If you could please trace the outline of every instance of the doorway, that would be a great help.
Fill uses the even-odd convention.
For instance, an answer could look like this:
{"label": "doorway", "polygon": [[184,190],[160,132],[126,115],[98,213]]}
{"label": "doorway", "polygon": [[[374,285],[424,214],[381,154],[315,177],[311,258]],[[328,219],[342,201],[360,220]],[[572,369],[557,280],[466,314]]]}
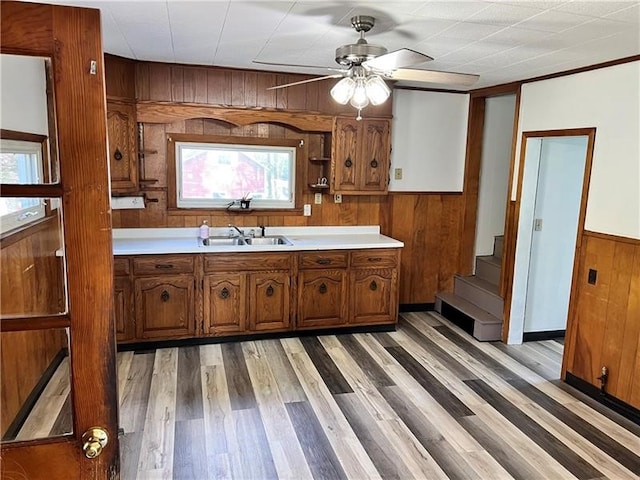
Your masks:
{"label": "doorway", "polygon": [[509,343],[519,343],[523,340],[542,339],[562,335],[566,326],[577,245],[576,241],[583,228],[591,158],[595,129],[561,131],[525,133],[523,143],[522,174],[519,192],[519,215],[509,333]]}

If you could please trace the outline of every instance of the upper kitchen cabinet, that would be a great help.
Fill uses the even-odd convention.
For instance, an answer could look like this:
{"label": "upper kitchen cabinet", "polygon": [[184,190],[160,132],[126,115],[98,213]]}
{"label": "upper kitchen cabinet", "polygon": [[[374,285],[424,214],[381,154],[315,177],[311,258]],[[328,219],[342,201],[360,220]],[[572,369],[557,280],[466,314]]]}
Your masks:
{"label": "upper kitchen cabinet", "polygon": [[383,119],[367,119],[359,121],[351,118],[337,118],[335,122],[333,137],[332,168],[332,193],[363,195],[382,194],[387,193],[389,177],[390,155],[390,121]]}
{"label": "upper kitchen cabinet", "polygon": [[138,160],[136,136],[136,108],[134,103],[110,101],[107,104],[107,117],[111,186],[112,193],[134,193],[138,191]]}

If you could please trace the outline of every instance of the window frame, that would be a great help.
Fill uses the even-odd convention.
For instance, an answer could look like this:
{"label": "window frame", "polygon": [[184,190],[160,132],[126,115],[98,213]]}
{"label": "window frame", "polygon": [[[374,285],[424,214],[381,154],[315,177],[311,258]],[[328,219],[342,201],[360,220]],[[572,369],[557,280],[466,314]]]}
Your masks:
{"label": "window frame", "polygon": [[302,210],[302,191],[304,171],[302,161],[307,155],[307,142],[303,136],[295,139],[283,138],[228,136],[200,135],[190,134],[167,134],[167,148],[166,152],[168,176],[167,180],[168,200],[168,211],[179,211],[181,215],[190,214],[198,215],[204,213],[236,213],[244,211],[238,205],[228,206],[230,200],[209,206],[197,205],[190,207],[181,206],[178,192],[180,176],[177,170],[178,161],[176,153],[178,144],[192,143],[197,144],[211,144],[241,146],[253,146],[295,148],[295,159],[293,167],[293,202],[285,207],[274,206],[269,204],[261,205],[257,202],[251,204],[251,208],[246,211],[276,212],[280,214],[297,213]]}
{"label": "window frame", "polygon": [[[14,142],[19,143],[21,148],[24,148],[24,153],[34,153],[38,154],[37,168],[41,181],[37,183],[27,184],[5,184],[8,185],[18,185],[31,186],[48,184],[51,175],[48,157],[48,136],[2,129],[0,132],[0,146],[6,142]],[[0,216],[0,237],[4,238],[15,233],[23,230],[39,222],[50,214],[51,208],[45,199],[41,199],[41,201],[36,205],[22,209],[18,211]],[[34,146],[30,149],[26,146]]]}

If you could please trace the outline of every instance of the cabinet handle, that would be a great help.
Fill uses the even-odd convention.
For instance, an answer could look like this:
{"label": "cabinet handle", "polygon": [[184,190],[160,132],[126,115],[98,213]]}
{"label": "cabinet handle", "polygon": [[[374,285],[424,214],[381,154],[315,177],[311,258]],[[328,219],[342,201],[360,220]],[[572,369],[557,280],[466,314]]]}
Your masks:
{"label": "cabinet handle", "polygon": [[274,292],[273,286],[269,285],[266,290],[266,296],[270,297],[273,296]]}
{"label": "cabinet handle", "polygon": [[119,149],[116,149],[114,153],[114,156],[115,160],[119,161],[122,160],[123,156],[123,155]]}
{"label": "cabinet handle", "polygon": [[382,258],[380,257],[370,257],[369,256],[368,261],[373,263],[382,261]]}
{"label": "cabinet handle", "polygon": [[174,266],[171,264],[156,264],[155,267],[156,269],[165,270],[172,269]]}
{"label": "cabinet handle", "polygon": [[160,297],[163,302],[167,302],[170,298],[170,294],[165,290],[164,290],[161,295]]}
{"label": "cabinet handle", "polygon": [[327,258],[321,258],[316,260],[316,263],[323,265],[326,265],[331,264],[331,259]]}
{"label": "cabinet handle", "polygon": [[353,163],[349,156],[345,161],[344,165],[348,168],[352,167]]}
{"label": "cabinet handle", "polygon": [[377,168],[378,167],[378,163],[376,159],[374,159],[370,162],[370,166],[373,168]]}
{"label": "cabinet handle", "polygon": [[223,299],[225,299],[229,297],[229,291],[225,286],[220,292],[220,297]]}
{"label": "cabinet handle", "polygon": [[320,283],[319,289],[318,289],[321,294],[325,294],[327,292],[327,288],[325,284],[326,283],[322,283],[321,285]]}
{"label": "cabinet handle", "polygon": [[373,291],[377,290],[378,287],[376,282],[374,281],[373,280],[370,284],[369,288]]}

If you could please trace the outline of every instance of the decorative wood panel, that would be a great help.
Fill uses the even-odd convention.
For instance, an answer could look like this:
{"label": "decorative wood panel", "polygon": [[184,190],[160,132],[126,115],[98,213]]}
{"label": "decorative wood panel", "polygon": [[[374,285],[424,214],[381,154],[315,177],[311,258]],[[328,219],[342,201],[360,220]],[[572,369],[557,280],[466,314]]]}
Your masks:
{"label": "decorative wood panel", "polygon": [[289,328],[290,322],[290,272],[267,272],[253,273],[249,275],[250,328],[253,331],[281,330]]}
{"label": "decorative wood panel", "polygon": [[246,273],[223,273],[225,274],[204,275],[204,335],[212,335],[236,333],[245,333],[247,329],[247,304],[246,300],[247,294]]}
{"label": "decorative wood panel", "polygon": [[[607,367],[609,375],[605,390],[615,397],[640,409],[640,240],[584,232],[578,271],[568,326],[566,371],[598,387],[602,367]],[[595,284],[589,283],[589,270],[597,271]]]}
{"label": "decorative wood panel", "polygon": [[347,292],[348,282],[346,269],[338,269],[334,270],[304,270],[299,273],[298,290],[298,311],[296,329],[320,327],[345,324],[348,313],[347,309],[348,303]]}

